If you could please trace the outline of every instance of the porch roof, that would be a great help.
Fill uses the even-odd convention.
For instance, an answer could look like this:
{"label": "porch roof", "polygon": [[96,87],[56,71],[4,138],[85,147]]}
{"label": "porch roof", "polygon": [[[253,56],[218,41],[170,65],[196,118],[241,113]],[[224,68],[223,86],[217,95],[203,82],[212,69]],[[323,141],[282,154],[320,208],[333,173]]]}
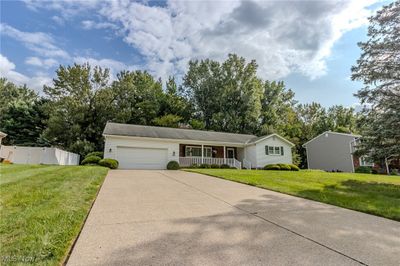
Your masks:
{"label": "porch roof", "polygon": [[162,127],[148,126],[128,124],[122,124],[118,123],[108,122],[103,132],[103,135],[132,136],[137,137],[160,138],[170,139],[193,140],[202,141],[225,142],[241,144],[245,144],[258,137],[254,135],[229,133],[210,131],[187,129],[172,128]]}

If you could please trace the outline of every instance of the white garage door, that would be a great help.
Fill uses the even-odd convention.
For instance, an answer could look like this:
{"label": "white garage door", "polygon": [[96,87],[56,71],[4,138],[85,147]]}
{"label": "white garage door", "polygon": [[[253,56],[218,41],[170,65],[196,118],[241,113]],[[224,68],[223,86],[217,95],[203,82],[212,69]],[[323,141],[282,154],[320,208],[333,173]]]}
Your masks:
{"label": "white garage door", "polygon": [[165,169],[167,164],[167,149],[147,148],[120,147],[117,147],[116,157],[119,162],[119,168],[122,169]]}

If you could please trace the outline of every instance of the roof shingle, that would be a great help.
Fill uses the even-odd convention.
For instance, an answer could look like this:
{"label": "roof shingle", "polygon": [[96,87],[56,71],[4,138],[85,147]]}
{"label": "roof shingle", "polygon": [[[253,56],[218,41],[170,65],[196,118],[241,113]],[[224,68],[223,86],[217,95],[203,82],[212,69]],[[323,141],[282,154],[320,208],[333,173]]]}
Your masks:
{"label": "roof shingle", "polygon": [[103,132],[103,135],[112,135],[127,136],[144,137],[155,138],[176,139],[193,140],[204,141],[213,141],[235,143],[244,144],[258,137],[254,135],[230,133],[210,131],[187,129],[172,128],[162,127],[148,126],[128,124],[122,124],[118,123],[108,122]]}

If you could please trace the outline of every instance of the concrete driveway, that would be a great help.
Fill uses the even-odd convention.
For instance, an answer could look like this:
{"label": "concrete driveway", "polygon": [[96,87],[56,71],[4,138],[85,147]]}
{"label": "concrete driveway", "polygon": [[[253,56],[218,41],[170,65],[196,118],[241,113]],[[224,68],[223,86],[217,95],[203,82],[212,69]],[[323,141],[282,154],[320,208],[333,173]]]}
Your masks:
{"label": "concrete driveway", "polygon": [[203,175],[178,171],[152,171],[116,170],[110,171],[104,183],[69,259],[68,265],[319,265],[400,265],[400,223],[390,220],[245,185]]}

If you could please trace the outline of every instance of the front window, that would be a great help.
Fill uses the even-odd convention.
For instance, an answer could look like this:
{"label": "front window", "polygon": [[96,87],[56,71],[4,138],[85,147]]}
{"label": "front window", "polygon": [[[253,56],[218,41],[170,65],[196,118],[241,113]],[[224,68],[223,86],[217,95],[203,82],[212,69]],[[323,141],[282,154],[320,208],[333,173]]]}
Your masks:
{"label": "front window", "polygon": [[281,148],[280,146],[266,146],[266,154],[269,155],[283,155],[283,151],[282,153]]}
{"label": "front window", "polygon": [[[188,157],[201,157],[202,155],[201,151],[201,147],[195,146],[186,146],[185,151],[185,156]],[[212,157],[212,148],[210,147],[204,147],[204,157]]]}

